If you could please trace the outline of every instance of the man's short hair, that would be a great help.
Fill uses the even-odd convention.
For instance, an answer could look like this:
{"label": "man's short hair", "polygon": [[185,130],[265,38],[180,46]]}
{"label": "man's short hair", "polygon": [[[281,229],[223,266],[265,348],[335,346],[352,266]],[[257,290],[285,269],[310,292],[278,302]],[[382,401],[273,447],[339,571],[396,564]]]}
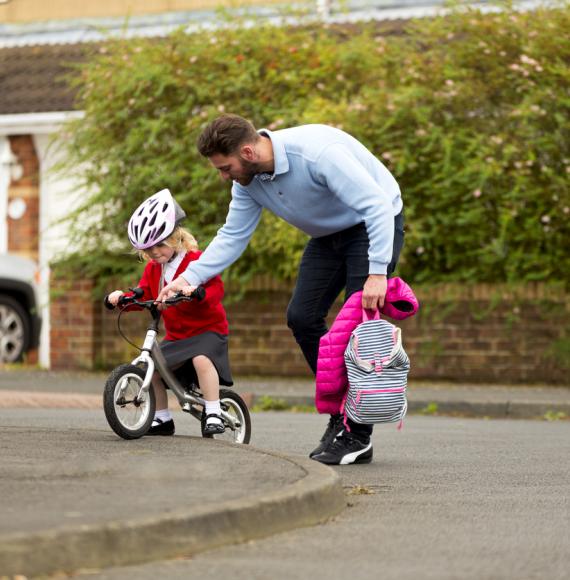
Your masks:
{"label": "man's short hair", "polygon": [[254,126],[246,119],[237,115],[231,114],[224,114],[213,121],[204,129],[198,139],[197,146],[201,155],[205,157],[210,157],[216,154],[220,154],[227,156],[234,154],[243,144],[250,143],[254,143],[260,138]]}

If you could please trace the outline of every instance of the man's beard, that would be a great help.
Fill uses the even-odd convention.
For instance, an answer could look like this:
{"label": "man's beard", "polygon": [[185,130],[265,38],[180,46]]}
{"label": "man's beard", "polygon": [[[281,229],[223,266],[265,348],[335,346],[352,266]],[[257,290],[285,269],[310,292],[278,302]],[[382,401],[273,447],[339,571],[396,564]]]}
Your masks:
{"label": "man's beard", "polygon": [[235,179],[240,185],[246,186],[250,184],[253,179],[255,175],[261,173],[260,167],[258,163],[252,162],[240,157],[241,173],[240,177]]}

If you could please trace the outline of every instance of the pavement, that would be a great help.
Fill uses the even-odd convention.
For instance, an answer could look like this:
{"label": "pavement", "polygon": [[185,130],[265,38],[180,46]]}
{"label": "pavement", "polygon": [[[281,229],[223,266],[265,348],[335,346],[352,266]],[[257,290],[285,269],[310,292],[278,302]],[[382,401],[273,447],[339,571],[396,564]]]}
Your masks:
{"label": "pavement", "polygon": [[[471,417],[508,418],[546,418],[566,416],[570,418],[570,378],[567,386],[532,385],[471,384],[463,383],[411,381],[408,387],[409,413],[456,415]],[[107,374],[101,373],[25,370],[19,368],[15,370],[0,370],[0,408],[100,408],[102,404],[102,392]],[[310,379],[279,377],[240,377],[235,380],[235,388],[246,400],[249,406],[260,405],[269,410],[292,406],[308,408],[314,408],[314,381]]]}
{"label": "pavement", "polygon": [[[94,429],[78,425],[47,428],[33,421],[37,413],[50,413],[57,418],[57,409],[100,409],[105,373],[70,373],[20,369],[0,370],[0,388],[2,468],[0,482],[0,578],[22,575],[30,577],[82,569],[125,565],[129,563],[190,556],[217,546],[242,542],[283,531],[326,521],[340,512],[347,503],[337,471],[299,456],[182,435],[171,438],[146,438],[124,442],[107,429]],[[482,385],[464,385],[415,382],[409,388],[410,413],[559,420],[570,418],[570,387]],[[251,405],[268,409],[289,406],[313,406],[313,382],[301,378],[241,378],[234,387]]]}

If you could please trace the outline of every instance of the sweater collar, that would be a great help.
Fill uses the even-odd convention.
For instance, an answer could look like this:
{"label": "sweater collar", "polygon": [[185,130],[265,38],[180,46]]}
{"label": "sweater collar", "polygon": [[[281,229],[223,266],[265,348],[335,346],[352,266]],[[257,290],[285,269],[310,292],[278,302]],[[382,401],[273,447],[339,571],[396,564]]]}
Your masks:
{"label": "sweater collar", "polygon": [[269,138],[272,144],[274,159],[274,170],[273,174],[261,174],[264,175],[268,175],[268,178],[272,180],[277,176],[285,173],[289,171],[289,163],[284,144],[280,137],[278,132],[273,132],[267,129],[260,129],[258,133]]}

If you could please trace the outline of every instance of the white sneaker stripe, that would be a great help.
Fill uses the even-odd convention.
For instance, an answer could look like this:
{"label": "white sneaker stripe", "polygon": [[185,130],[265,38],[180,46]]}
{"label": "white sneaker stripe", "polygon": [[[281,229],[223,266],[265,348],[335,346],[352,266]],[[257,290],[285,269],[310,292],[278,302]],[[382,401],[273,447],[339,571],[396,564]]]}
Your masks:
{"label": "white sneaker stripe", "polygon": [[342,458],[339,464],[342,465],[347,465],[353,463],[358,457],[366,452],[372,448],[372,442],[370,442],[367,447],[359,451],[347,454]]}

